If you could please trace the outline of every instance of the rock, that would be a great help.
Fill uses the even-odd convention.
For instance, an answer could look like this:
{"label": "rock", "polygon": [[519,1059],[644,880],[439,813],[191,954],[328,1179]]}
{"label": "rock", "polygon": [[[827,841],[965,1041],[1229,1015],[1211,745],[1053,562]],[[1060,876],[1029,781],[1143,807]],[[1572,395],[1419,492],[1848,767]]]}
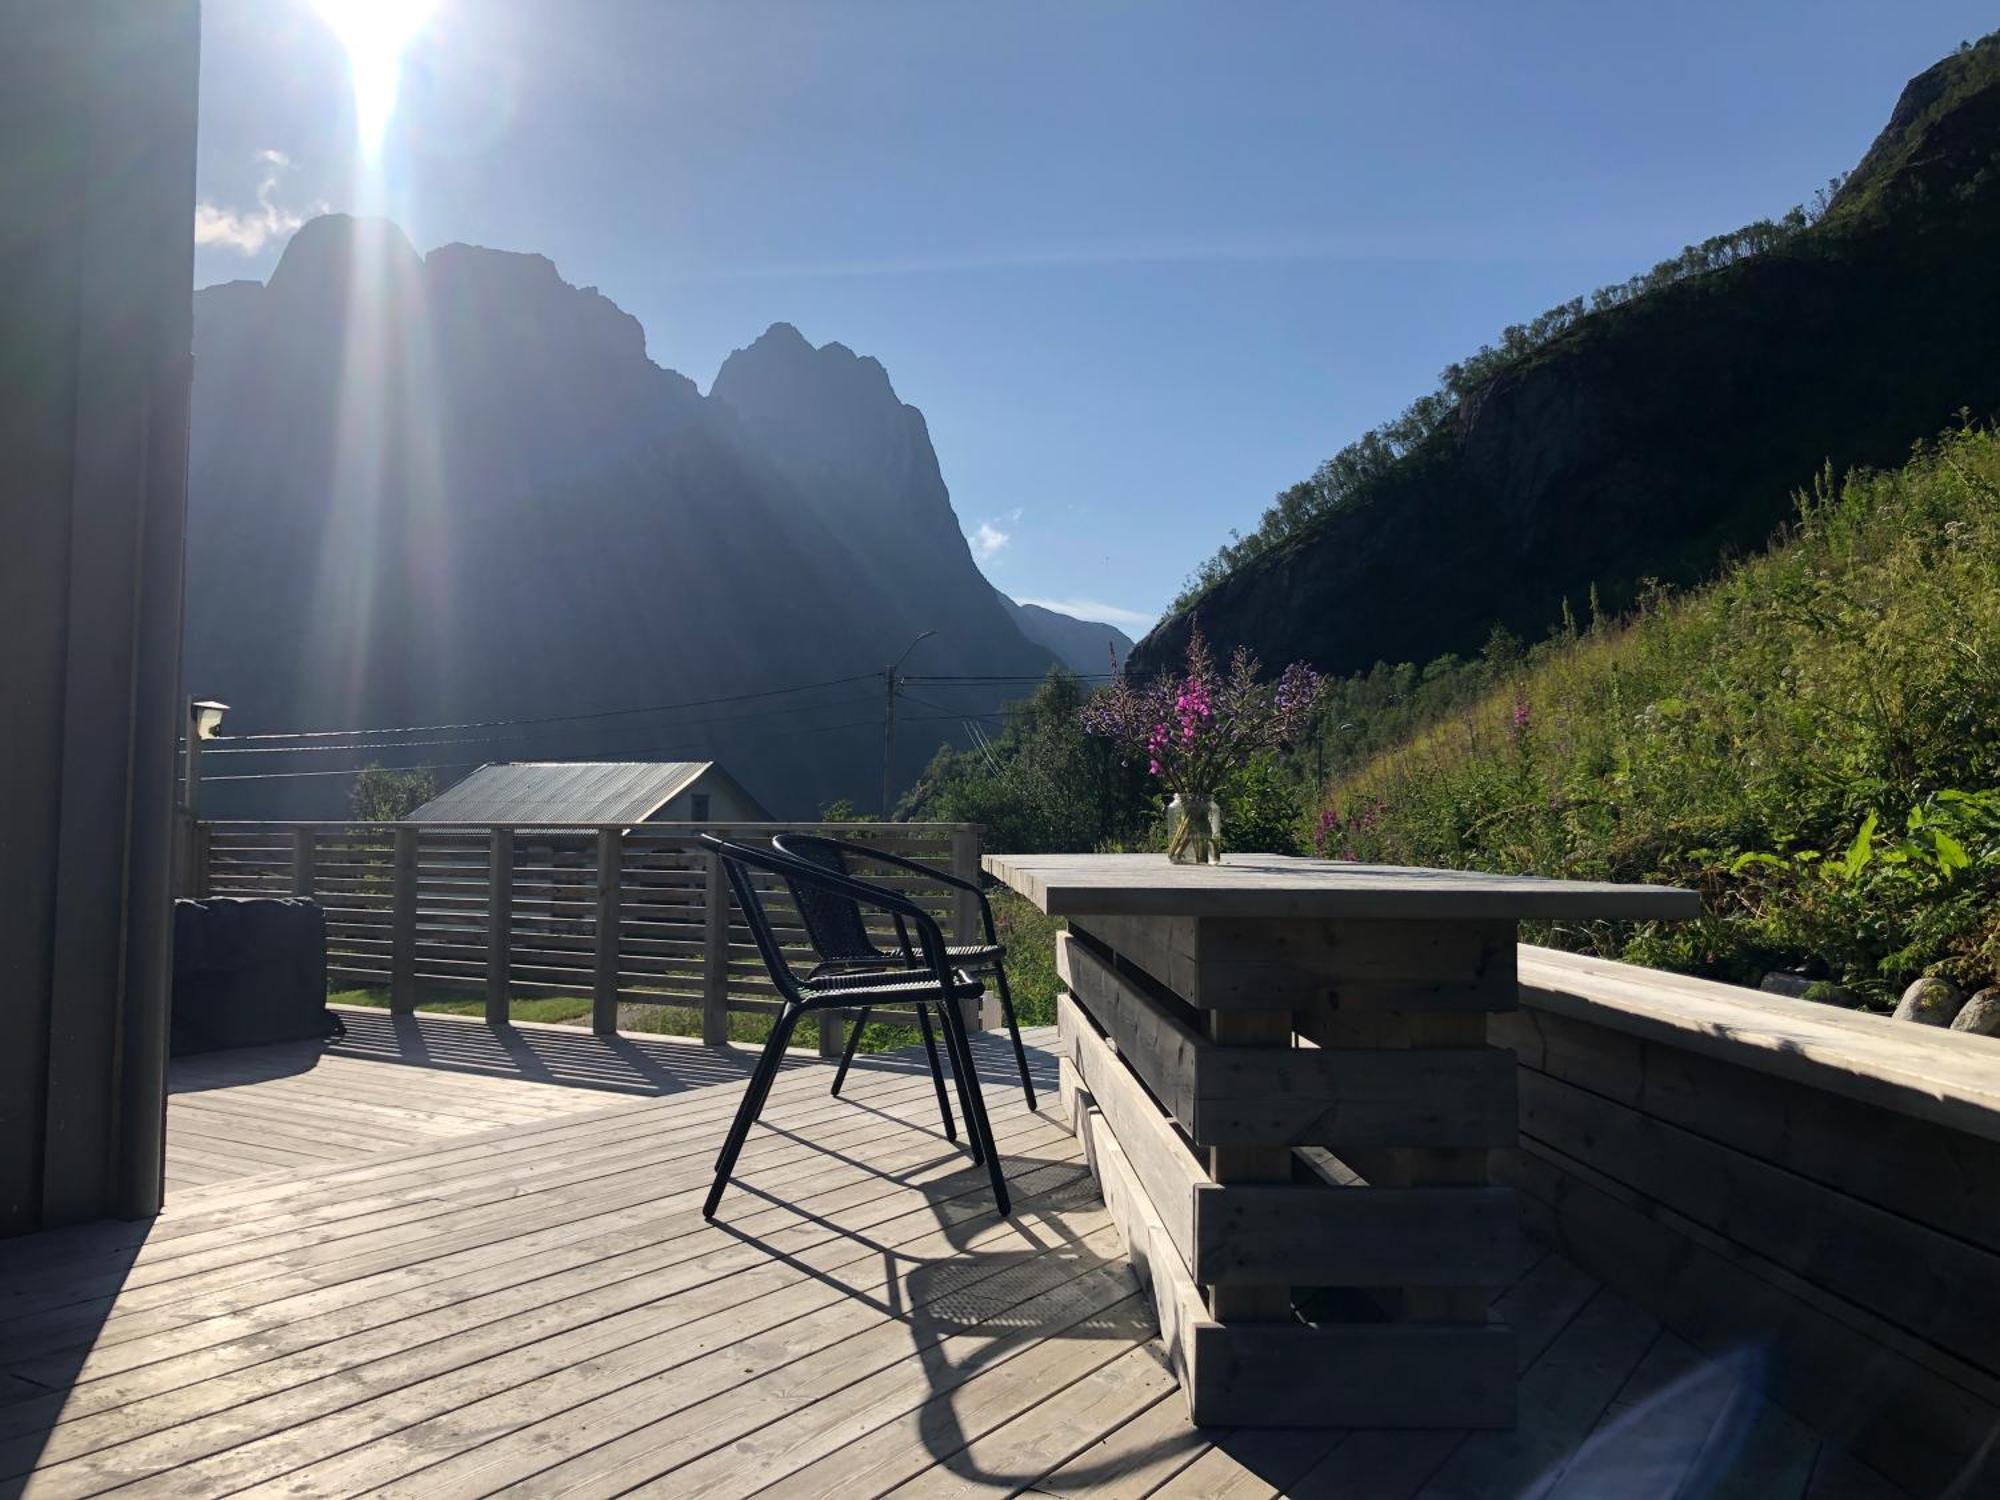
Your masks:
{"label": "rock", "polygon": [[1759,985],[1760,991],[1794,998],[1806,998],[1816,982],[1805,975],[1788,971],[1773,971],[1765,974]]}
{"label": "rock", "polygon": [[2000,1036],[2000,987],[1988,987],[1977,992],[1968,1000],[1951,1023],[1951,1029],[1986,1036]]}
{"label": "rock", "polygon": [[1894,1012],[1894,1018],[1937,1027],[1949,1027],[1964,1003],[1962,992],[1951,981],[1941,978],[1927,977],[1916,980],[1907,988]]}
{"label": "rock", "polygon": [[1854,992],[1838,984],[1828,981],[1814,981],[1805,990],[1803,998],[1815,1002],[1853,1009],[1859,1005],[1859,998]]}

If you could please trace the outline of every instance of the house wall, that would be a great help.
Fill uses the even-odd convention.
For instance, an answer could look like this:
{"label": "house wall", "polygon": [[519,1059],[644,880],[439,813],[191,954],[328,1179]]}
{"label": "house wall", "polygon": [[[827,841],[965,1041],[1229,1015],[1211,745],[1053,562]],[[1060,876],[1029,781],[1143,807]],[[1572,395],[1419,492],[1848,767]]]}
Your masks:
{"label": "house wall", "polygon": [[648,821],[653,822],[685,822],[694,820],[694,796],[705,793],[710,798],[708,820],[715,822],[754,822],[768,820],[769,814],[756,804],[729,779],[709,773],[699,778],[686,790],[675,797]]}
{"label": "house wall", "polygon": [[0,775],[0,1130],[0,1234],[158,1208],[161,1188],[175,738],[179,724],[179,625],[190,358],[198,7],[194,0],[71,0],[10,10],[5,28],[6,82],[0,89],[0,197],[9,215],[0,262],[0,514],[8,519],[0,586],[7,610],[5,775]]}
{"label": "house wall", "polygon": [[[1522,947],[1520,1012],[1494,1020],[1494,1038],[1517,1052],[1521,1143],[1495,1166],[1521,1193],[1525,1219],[1573,1259],[1709,1353],[1746,1349],[1762,1366],[1773,1398],[1915,1494],[1943,1493],[1981,1463],[2000,1416],[2000,1042],[1622,965]],[[2000,1493],[2000,1471],[1988,1467],[1960,1493]]]}

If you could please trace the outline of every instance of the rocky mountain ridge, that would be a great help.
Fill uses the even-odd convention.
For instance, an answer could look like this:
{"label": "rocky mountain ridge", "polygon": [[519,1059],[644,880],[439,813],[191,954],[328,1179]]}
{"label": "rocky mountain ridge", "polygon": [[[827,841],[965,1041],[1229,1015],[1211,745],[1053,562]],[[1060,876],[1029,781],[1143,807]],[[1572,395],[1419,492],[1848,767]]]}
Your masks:
{"label": "rocky mountain ridge", "polygon": [[[297,232],[267,284],[240,282],[198,291],[188,542],[187,684],[233,705],[232,731],[448,724],[480,727],[412,735],[400,749],[253,757],[216,765],[204,798],[219,815],[338,815],[347,781],[336,775],[227,782],[220,775],[348,767],[364,760],[437,766],[447,782],[469,765],[499,758],[719,758],[780,815],[804,816],[840,796],[871,807],[881,778],[881,668],[923,630],[934,630],[907,668],[939,676],[1034,678],[1055,655],[1025,635],[973,564],[920,413],[898,399],[881,365],[778,325],[727,361],[711,392],[647,359],[641,326],[595,289],[569,286],[547,258],[452,244],[420,256],[393,224],[326,215]],[[973,685],[947,691],[944,714],[905,714],[895,773],[905,783],[957,729],[949,714],[989,712],[1018,689]],[[662,703],[692,706],[648,715],[615,711]]]}
{"label": "rocky mountain ridge", "polygon": [[2000,411],[2000,288],[1990,271],[2000,240],[2000,35],[1957,52],[1909,83],[1886,128],[1816,223],[1766,251],[1586,316],[1464,397],[1446,429],[1397,460],[1360,496],[1222,578],[1135,647],[1134,669],[1152,672],[1177,661],[1196,618],[1221,652],[1245,643],[1271,664],[1301,657],[1336,673],[1478,651],[1497,627],[1534,640],[1570,610],[1626,608],[1653,580],[1685,585],[1709,577],[1727,556],[1762,547],[1823,468],[1894,467],[1917,441],[1969,412],[1978,420]]}

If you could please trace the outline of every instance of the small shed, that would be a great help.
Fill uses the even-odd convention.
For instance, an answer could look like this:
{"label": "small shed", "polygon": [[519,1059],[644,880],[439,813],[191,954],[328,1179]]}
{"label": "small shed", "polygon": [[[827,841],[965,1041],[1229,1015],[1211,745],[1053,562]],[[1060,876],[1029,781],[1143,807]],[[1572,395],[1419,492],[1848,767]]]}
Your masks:
{"label": "small shed", "polygon": [[407,815],[410,822],[532,825],[566,827],[674,822],[769,822],[770,814],[732,775],[712,760],[667,762],[527,762],[487,764]]}

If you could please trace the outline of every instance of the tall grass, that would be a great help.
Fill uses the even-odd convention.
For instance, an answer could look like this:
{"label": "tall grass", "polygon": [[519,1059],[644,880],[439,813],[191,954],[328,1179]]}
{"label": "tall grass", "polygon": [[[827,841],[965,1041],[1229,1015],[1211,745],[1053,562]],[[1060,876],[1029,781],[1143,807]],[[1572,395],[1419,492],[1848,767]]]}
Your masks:
{"label": "tall grass", "polygon": [[[2000,440],[1968,427],[1923,446],[1901,471],[1823,479],[1800,503],[1796,525],[1764,555],[1736,565],[1711,587],[1673,598],[1655,590],[1630,620],[1568,628],[1528,653],[1517,674],[1329,783],[1316,834],[1322,853],[1368,860],[1696,885],[1709,915],[1693,925],[1550,929],[1543,937],[1573,947],[1754,984],[1768,968],[1798,969],[1878,1005],[1919,972],[1991,984],[2000,965],[2000,847],[1973,819],[1964,862],[1934,856],[1936,833],[1966,802],[1937,794],[2000,788]],[[1856,837],[1872,813],[1880,829],[1911,831],[1879,846]]]}

